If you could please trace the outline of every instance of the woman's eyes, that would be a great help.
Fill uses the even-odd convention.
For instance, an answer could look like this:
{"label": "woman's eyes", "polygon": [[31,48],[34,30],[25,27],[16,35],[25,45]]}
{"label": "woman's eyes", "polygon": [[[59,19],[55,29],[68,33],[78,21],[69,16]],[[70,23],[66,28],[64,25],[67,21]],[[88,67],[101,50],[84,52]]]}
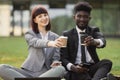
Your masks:
{"label": "woman's eyes", "polygon": [[49,16],[46,14],[44,14],[44,16]]}
{"label": "woman's eyes", "polygon": [[38,16],[39,18],[49,16],[46,14],[42,14]]}

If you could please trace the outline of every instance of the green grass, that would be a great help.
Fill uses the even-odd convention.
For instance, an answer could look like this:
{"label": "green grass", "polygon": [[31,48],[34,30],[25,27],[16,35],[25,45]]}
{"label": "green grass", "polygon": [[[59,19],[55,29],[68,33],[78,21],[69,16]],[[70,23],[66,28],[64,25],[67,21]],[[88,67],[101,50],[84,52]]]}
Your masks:
{"label": "green grass", "polygon": [[[0,37],[0,64],[8,64],[19,68],[25,59],[28,53],[27,49],[27,45],[25,40],[24,37],[14,37],[4,38]],[[106,58],[112,60],[113,64],[113,66],[111,72],[112,73],[116,75],[120,75],[120,58],[119,60],[120,56],[120,39],[117,39],[107,38],[107,46],[105,48],[101,49],[97,49],[97,51],[100,57],[100,59]]]}
{"label": "green grass", "polygon": [[106,58],[112,60],[113,64],[112,71],[111,72],[116,75],[120,75],[120,39],[114,39],[109,38],[105,39],[107,40],[107,46],[105,48],[101,49],[97,49],[98,53],[99,53],[100,59]]}
{"label": "green grass", "polygon": [[18,67],[20,67],[20,66],[24,60],[28,52],[27,51],[27,45],[23,37],[10,37],[8,38],[0,38],[0,64],[5,64],[3,63],[8,64]]}

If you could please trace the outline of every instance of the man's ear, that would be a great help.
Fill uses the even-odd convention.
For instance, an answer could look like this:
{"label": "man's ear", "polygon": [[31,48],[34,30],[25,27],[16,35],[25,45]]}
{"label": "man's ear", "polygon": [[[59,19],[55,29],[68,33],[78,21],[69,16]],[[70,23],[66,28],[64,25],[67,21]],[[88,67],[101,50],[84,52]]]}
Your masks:
{"label": "man's ear", "polygon": [[89,16],[89,20],[91,20],[91,16]]}

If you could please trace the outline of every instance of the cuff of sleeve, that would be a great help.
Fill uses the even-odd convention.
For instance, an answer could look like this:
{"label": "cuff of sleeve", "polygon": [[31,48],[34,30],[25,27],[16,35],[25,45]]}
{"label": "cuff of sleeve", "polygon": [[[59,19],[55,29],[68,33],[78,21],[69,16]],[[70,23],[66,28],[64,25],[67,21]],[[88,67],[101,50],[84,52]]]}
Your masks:
{"label": "cuff of sleeve", "polygon": [[46,46],[49,47],[48,42],[49,44],[49,39],[46,43]]}
{"label": "cuff of sleeve", "polygon": [[99,47],[103,46],[104,43],[103,42],[101,39],[97,39],[95,40],[99,41],[100,44],[96,46]]}
{"label": "cuff of sleeve", "polygon": [[70,70],[71,70],[71,66],[74,65],[72,63],[68,63],[67,65],[67,69]]}

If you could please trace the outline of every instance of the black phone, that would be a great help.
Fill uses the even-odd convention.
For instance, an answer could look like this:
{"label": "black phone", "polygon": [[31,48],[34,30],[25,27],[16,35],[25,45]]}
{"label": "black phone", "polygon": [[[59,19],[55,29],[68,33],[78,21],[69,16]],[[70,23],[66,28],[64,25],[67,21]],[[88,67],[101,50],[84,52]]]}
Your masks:
{"label": "black phone", "polygon": [[84,43],[85,38],[89,35],[88,34],[84,32],[80,32],[81,36],[81,44],[85,44]]}

